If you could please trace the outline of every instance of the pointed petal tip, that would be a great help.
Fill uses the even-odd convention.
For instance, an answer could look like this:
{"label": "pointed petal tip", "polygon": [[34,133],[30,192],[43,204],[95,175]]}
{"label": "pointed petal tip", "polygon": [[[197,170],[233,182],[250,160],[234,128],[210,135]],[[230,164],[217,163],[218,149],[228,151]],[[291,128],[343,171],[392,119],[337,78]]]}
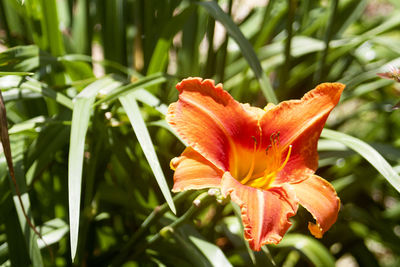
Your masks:
{"label": "pointed petal tip", "polygon": [[337,208],[337,212],[332,215],[331,219],[332,223],[327,225],[322,226],[319,221],[320,219],[321,218],[317,218],[313,213],[312,215],[315,220],[315,223],[311,222],[308,223],[308,228],[311,234],[315,237],[319,239],[323,237],[323,236],[332,226],[336,221],[338,216],[338,214],[340,207],[340,199],[336,194]]}
{"label": "pointed petal tip", "polygon": [[174,171],[175,171],[177,167],[181,161],[182,158],[180,157],[174,157],[170,162],[170,169]]}
{"label": "pointed petal tip", "polygon": [[332,226],[336,222],[340,208],[340,200],[333,186],[326,180],[316,175],[312,175],[307,179],[295,184],[291,184],[295,191],[300,204],[309,211],[315,220],[315,223],[309,221],[308,228],[312,235],[320,239]]}
{"label": "pointed petal tip", "polygon": [[312,235],[317,238],[319,239],[322,238],[324,233],[322,228],[320,227],[318,223],[314,224],[316,223],[309,222],[308,224],[308,228]]}

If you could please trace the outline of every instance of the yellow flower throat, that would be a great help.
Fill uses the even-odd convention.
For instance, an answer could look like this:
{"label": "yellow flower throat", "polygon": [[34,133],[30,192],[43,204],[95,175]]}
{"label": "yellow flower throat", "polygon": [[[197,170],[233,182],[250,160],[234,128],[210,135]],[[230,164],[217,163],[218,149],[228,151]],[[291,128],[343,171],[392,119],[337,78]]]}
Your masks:
{"label": "yellow flower throat", "polygon": [[[289,145],[285,159],[283,161],[283,153],[285,149],[284,147],[280,146],[279,136],[279,132],[278,132],[271,135],[270,140],[270,144],[267,148],[264,154],[260,150],[261,144],[257,144],[256,140],[253,136],[254,142],[254,146],[253,151],[251,154],[251,159],[250,164],[243,164],[246,166],[239,166],[242,167],[249,166],[248,170],[246,175],[240,175],[236,177],[240,179],[238,179],[242,184],[257,188],[268,189],[272,183],[275,179],[277,174],[284,168],[288,161],[290,157],[292,149],[292,145]],[[241,176],[244,178],[239,178]],[[238,173],[236,170],[236,174]]]}

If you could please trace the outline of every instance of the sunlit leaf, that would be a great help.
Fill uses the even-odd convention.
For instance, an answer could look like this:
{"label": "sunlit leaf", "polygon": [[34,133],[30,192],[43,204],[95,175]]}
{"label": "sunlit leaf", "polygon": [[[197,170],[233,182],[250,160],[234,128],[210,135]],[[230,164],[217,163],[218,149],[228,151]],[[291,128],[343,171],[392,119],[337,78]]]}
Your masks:
{"label": "sunlit leaf", "polygon": [[323,129],[321,136],[325,138],[331,139],[339,142],[345,145],[358,153],[368,161],[374,168],[378,170],[387,181],[400,193],[400,178],[398,174],[384,158],[372,147],[366,143],[354,137],[347,135],[343,133],[327,129]]}
{"label": "sunlit leaf", "polygon": [[276,247],[281,248],[287,247],[295,249],[299,251],[303,254],[312,262],[314,266],[321,267],[335,267],[335,259],[325,247],[318,241],[315,238],[306,236],[299,234],[286,234],[282,241]]}
{"label": "sunlit leaf", "polygon": [[74,103],[71,128],[70,143],[68,162],[68,182],[69,204],[69,217],[70,233],[71,257],[74,261],[78,242],[79,227],[80,207],[82,176],[84,153],[84,149],[86,134],[89,125],[89,121],[93,103],[97,94],[101,89],[118,87],[121,84],[108,76],[89,85],[74,99]]}
{"label": "sunlit leaf", "polygon": [[163,173],[155,151],[154,146],[143,119],[138,105],[135,97],[134,93],[127,95],[119,98],[129,118],[136,136],[151,167],[160,188],[169,206],[174,213],[176,213],[176,209],[172,199],[171,193]]}

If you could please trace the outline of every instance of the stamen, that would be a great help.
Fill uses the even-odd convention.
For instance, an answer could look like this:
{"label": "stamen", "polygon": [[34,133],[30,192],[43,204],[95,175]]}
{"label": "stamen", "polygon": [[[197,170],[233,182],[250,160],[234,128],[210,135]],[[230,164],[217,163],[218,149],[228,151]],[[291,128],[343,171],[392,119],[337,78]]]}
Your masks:
{"label": "stamen", "polygon": [[242,179],[241,183],[244,184],[249,181],[252,176],[254,170],[255,162],[255,157],[257,146],[257,142],[255,137],[253,137],[254,139],[254,145],[253,149],[251,165],[247,174],[245,178]]}
{"label": "stamen", "polygon": [[[264,177],[265,179],[261,185],[258,187],[262,188],[265,187],[269,187],[278,173],[284,168],[288,161],[290,157],[292,148],[292,145],[289,145],[288,152],[284,161],[280,166],[279,168],[269,173],[266,173]],[[280,158],[276,160],[281,160]],[[278,158],[276,155],[275,158]]]}
{"label": "stamen", "polygon": [[271,146],[273,154],[270,154],[269,162],[267,162],[267,167],[264,172],[263,176],[257,178],[250,181],[246,180],[245,182],[243,179],[242,184],[244,184],[247,182],[248,186],[249,185],[254,187],[261,188],[269,187],[270,185],[274,180],[276,176],[285,166],[289,160],[292,150],[292,145],[289,145],[287,154],[285,159],[281,164],[281,152],[277,147],[275,141],[272,146]]}
{"label": "stamen", "polygon": [[285,160],[280,167],[276,172],[278,173],[279,172],[284,168],[288,161],[291,154],[292,146],[293,145],[289,145],[288,152],[286,157]]}
{"label": "stamen", "polygon": [[255,144],[257,145],[257,140],[253,135],[252,138]]}

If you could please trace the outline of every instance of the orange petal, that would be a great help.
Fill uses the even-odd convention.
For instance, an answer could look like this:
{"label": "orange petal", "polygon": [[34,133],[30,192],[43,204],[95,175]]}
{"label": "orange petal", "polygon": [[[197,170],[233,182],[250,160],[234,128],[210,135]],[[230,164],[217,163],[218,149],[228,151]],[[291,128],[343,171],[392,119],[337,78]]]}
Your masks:
{"label": "orange petal", "polygon": [[341,94],[345,86],[339,83],[325,83],[319,85],[314,89],[309,92],[300,100],[293,100],[283,102],[268,111],[261,120],[262,133],[265,143],[270,143],[269,139],[272,134],[280,132],[280,144],[285,147],[292,145],[292,152],[289,160],[285,167],[280,173],[274,183],[278,184],[290,181],[293,182],[305,179],[310,175],[314,173],[318,166],[317,142],[329,114],[339,101]]}
{"label": "orange petal", "polygon": [[223,89],[221,83],[215,86],[213,80],[203,80],[200,78],[190,78],[184,80],[176,86],[180,94],[177,102],[170,105],[167,113],[166,120],[179,135],[184,140],[197,151],[215,165],[224,170],[229,170],[230,155],[236,155],[235,149],[237,144],[253,149],[254,140],[251,136],[258,136],[257,117],[251,112],[247,111],[241,104],[237,102]]}
{"label": "orange petal", "polygon": [[187,147],[180,157],[175,158],[171,160],[171,168],[175,170],[174,177],[174,185],[172,191],[177,192],[185,190],[194,189],[200,189],[212,187],[220,187],[221,178],[223,174],[223,172],[217,168],[197,152],[190,147]]}
{"label": "orange petal", "polygon": [[312,214],[316,221],[316,224],[310,222],[308,227],[310,231],[315,237],[320,238],[335,222],[337,218],[340,206],[340,199],[338,198],[335,190],[331,184],[317,175],[312,175],[307,179],[298,183],[291,185],[294,189],[300,204],[308,210]]}
{"label": "orange petal", "polygon": [[224,196],[230,195],[232,200],[240,206],[244,230],[245,239],[249,242],[251,248],[258,252],[264,244],[279,243],[283,236],[291,225],[289,218],[295,214],[297,210],[297,201],[295,196],[289,187],[272,188],[268,190],[262,190],[243,185],[232,177],[228,171],[223,176],[221,186],[221,190]]}
{"label": "orange petal", "polygon": [[260,108],[251,106],[247,103],[243,104],[241,104],[244,109],[248,112],[253,114],[257,119],[257,120],[261,119],[264,114],[265,114],[265,110],[264,110]]}

